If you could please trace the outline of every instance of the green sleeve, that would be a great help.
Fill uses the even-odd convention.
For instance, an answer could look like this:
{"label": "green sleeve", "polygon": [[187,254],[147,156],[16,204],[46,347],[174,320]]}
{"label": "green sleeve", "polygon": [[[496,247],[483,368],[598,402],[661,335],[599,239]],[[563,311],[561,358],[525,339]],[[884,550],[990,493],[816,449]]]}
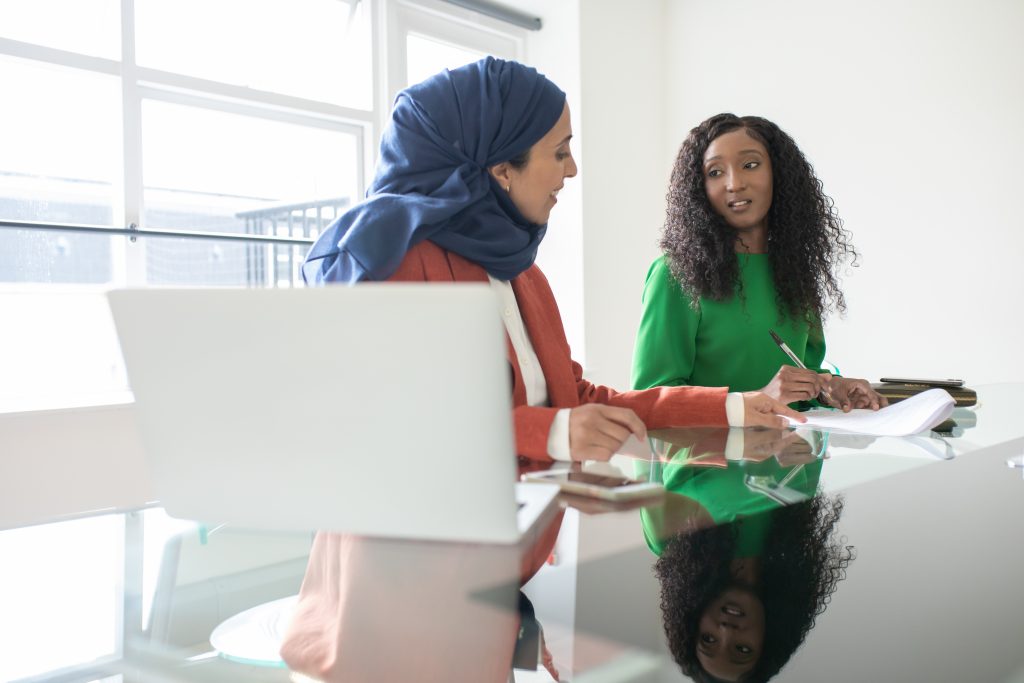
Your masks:
{"label": "green sleeve", "polygon": [[634,389],[646,389],[658,386],[677,386],[689,384],[695,359],[695,341],[701,313],[692,307],[689,297],[684,294],[672,274],[664,257],[659,257],[649,269],[643,292],[642,313],[634,350],[632,369],[632,385]]}

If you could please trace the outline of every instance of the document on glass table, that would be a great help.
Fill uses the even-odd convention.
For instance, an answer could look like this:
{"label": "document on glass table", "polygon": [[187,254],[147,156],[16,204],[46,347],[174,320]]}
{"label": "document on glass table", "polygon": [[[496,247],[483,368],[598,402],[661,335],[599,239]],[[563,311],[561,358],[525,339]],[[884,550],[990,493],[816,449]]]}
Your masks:
{"label": "document on glass table", "polygon": [[807,420],[804,424],[788,418],[792,427],[810,427],[879,436],[905,436],[919,433],[939,424],[951,415],[954,407],[954,399],[945,391],[936,387],[876,411],[865,409],[853,409],[848,413],[826,409],[814,410],[803,413]]}

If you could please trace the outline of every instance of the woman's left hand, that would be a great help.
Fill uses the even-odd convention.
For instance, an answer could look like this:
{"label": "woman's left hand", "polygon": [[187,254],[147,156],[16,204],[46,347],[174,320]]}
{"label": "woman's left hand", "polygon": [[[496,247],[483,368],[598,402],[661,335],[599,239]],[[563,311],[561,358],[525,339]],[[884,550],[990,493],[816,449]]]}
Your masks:
{"label": "woman's left hand", "polygon": [[831,381],[829,391],[832,401],[832,406],[847,412],[854,408],[867,408],[873,410],[877,410],[888,405],[887,399],[876,392],[866,380],[834,376]]}

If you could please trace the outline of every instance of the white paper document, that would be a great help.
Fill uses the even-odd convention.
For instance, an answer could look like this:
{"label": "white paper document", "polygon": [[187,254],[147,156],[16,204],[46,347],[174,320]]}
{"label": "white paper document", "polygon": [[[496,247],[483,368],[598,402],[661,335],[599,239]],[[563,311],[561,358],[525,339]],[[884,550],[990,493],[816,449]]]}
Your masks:
{"label": "white paper document", "polygon": [[943,389],[936,388],[928,390],[876,411],[865,409],[854,409],[847,413],[839,411],[822,409],[805,412],[807,423],[800,423],[791,418],[787,418],[793,427],[807,426],[815,428],[881,436],[904,436],[916,434],[935,426],[951,416],[954,406],[954,399]]}

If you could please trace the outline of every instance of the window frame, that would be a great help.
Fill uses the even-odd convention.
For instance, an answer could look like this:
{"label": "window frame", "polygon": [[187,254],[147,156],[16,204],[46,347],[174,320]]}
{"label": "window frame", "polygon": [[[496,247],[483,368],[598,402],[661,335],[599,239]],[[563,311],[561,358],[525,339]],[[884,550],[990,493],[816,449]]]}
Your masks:
{"label": "window frame", "polygon": [[388,16],[386,21],[389,55],[385,89],[389,98],[389,105],[401,90],[408,86],[406,40],[409,33],[467,48],[506,59],[520,60],[524,57],[527,31],[472,11],[436,0],[385,0]]}
{"label": "window frame", "polygon": [[[367,4],[372,35],[373,110],[362,110],[141,67],[135,61],[134,24],[134,0],[121,0],[121,60],[98,57],[0,37],[0,56],[120,78],[122,98],[121,177],[116,179],[113,230],[125,230],[133,225],[143,230],[142,101],[150,99],[304,125],[315,126],[357,135],[357,156],[362,159],[357,172],[359,194],[364,193],[376,163],[378,138],[389,118],[395,95],[406,86],[406,36],[411,33],[507,58],[524,59],[527,30],[438,0],[356,0]],[[55,469],[67,472],[83,469],[82,456],[99,455],[88,459],[103,482],[78,481],[85,489],[71,502],[59,485],[34,492],[32,512],[7,511],[11,518],[0,517],[0,530],[95,514],[105,508],[119,512],[153,505],[147,483],[137,470],[142,456],[134,431],[132,403],[124,394],[57,397],[49,404],[0,405],[0,422],[17,432],[54,435],[54,439],[16,438],[7,454],[14,471],[22,470],[21,482],[49,477]],[[124,556],[123,592],[116,599],[124,619],[119,625],[117,658],[124,652],[125,639],[138,631],[141,558]],[[145,283],[145,240],[114,239],[113,286],[138,286]],[[94,296],[109,287],[95,284],[9,283],[0,286],[3,293],[77,293]],[[83,672],[104,670],[111,657],[67,669],[38,674],[48,680],[78,680]],[[114,415],[121,423],[113,430],[95,431],[101,425],[90,417],[97,412]],[[137,514],[126,515],[126,538],[141,533]],[[121,463],[117,473],[110,472],[103,462]]]}
{"label": "window frame", "polygon": [[[150,100],[317,128],[354,135],[357,151],[357,196],[364,195],[377,157],[376,141],[387,122],[395,95],[408,85],[406,39],[413,34],[509,59],[522,59],[525,52],[527,30],[440,0],[351,0],[367,4],[372,38],[373,110],[364,110],[139,66],[135,57],[135,0],[120,0],[121,60],[114,60],[0,37],[0,55],[120,78],[122,101],[121,171],[115,191],[114,227],[146,229],[143,193],[142,102]],[[145,241],[113,240],[112,286],[145,286]],[[32,289],[33,285],[13,285],[18,290]]]}

